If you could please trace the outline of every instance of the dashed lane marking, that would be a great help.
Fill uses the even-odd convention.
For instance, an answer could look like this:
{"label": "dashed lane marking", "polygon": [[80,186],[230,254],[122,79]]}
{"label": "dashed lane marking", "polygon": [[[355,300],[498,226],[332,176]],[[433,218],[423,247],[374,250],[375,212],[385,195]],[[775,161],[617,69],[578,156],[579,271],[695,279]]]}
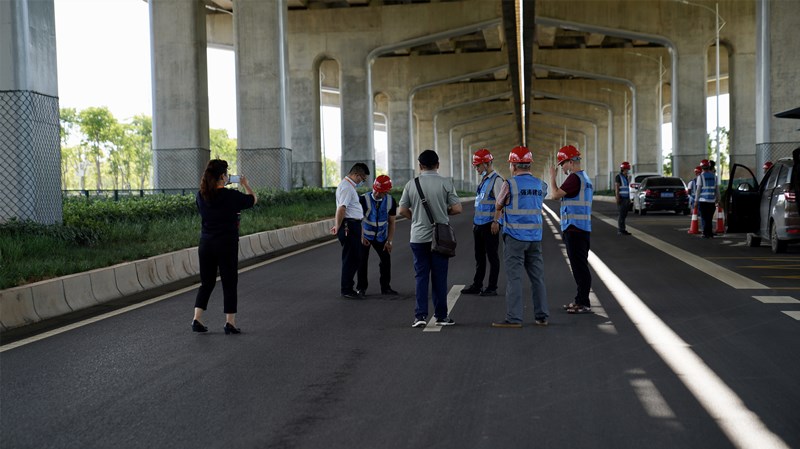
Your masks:
{"label": "dashed lane marking", "polygon": [[790,296],[752,296],[757,300],[763,303],[774,304],[795,304],[800,303],[798,300]]}
{"label": "dashed lane marking", "polygon": [[[464,285],[454,285],[450,290],[447,296],[448,316],[449,316],[455,305],[457,301],[460,296],[460,290],[466,286]],[[436,326],[436,318],[432,317],[423,330],[423,332],[440,332],[442,328],[448,326]]]}
{"label": "dashed lane marking", "polygon": [[[690,252],[677,247],[647,234],[640,230],[628,226],[634,237],[691,266],[736,289],[769,289],[766,285],[761,284],[739,274],[711,262]],[[592,212],[597,218],[613,227],[617,227],[617,221],[597,212]]]}
{"label": "dashed lane marking", "polygon": [[796,320],[800,320],[800,311],[783,311],[781,312],[787,315]]}

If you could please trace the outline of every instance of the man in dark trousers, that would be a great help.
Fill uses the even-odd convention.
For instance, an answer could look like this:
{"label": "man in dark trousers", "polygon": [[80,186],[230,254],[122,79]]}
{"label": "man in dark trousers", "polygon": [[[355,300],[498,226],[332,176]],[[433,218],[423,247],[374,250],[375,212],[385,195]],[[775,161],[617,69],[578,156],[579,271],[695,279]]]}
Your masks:
{"label": "man in dark trousers", "polygon": [[618,235],[631,235],[631,233],[626,230],[626,219],[630,206],[630,200],[631,202],[628,174],[631,168],[630,162],[625,161],[620,164],[620,173],[617,174],[615,178],[615,193],[616,203],[618,207]]}
{"label": "man in dark trousers", "polygon": [[354,290],[354,277],[360,265],[362,220],[364,215],[356,188],[364,183],[370,173],[366,163],[356,163],[340,183],[336,191],[336,209],[334,225],[331,229],[331,233],[337,236],[342,248],[341,295],[348,299],[358,299],[362,297]]}
{"label": "man in dark trousers", "polygon": [[362,241],[360,266],[358,272],[356,288],[359,295],[365,297],[368,284],[368,267],[370,248],[374,248],[380,259],[379,265],[381,293],[385,295],[397,295],[398,293],[391,288],[391,253],[393,246],[393,239],[395,228],[397,203],[389,193],[392,188],[392,183],[390,177],[386,175],[376,177],[372,191],[362,194],[359,199],[364,212],[364,218],[362,222]]}
{"label": "man in dark trousers", "polygon": [[708,239],[713,238],[713,218],[720,196],[717,179],[713,171],[713,161],[701,160],[701,166],[702,172],[697,178],[695,197],[695,204],[697,204],[699,212],[701,216],[703,228],[702,237]]}

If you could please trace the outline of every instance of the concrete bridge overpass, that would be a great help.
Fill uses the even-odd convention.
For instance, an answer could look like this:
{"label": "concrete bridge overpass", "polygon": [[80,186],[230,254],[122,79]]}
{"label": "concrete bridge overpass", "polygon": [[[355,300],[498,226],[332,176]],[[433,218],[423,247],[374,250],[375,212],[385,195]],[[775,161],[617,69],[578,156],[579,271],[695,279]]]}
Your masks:
{"label": "concrete bridge overpass", "polygon": [[[389,172],[399,184],[413,176],[415,155],[424,148],[438,147],[442,157],[441,172],[468,187],[470,171],[460,169],[467,152],[443,147],[452,129],[454,143],[486,126],[479,121],[452,127],[466,120],[504,111],[514,116],[509,140],[494,149],[503,155],[511,143],[530,142],[538,170],[543,170],[553,148],[539,146],[540,120],[590,136],[591,143],[583,150],[597,185],[607,185],[620,160],[630,160],[637,171],[659,171],[661,123],[671,123],[675,172],[686,178],[706,148],[706,97],[719,91],[731,94],[731,154],[738,162],[753,165],[772,158],[773,143],[800,141],[791,123],[772,116],[800,104],[794,84],[800,73],[793,32],[800,27],[800,7],[791,0],[722,0],[718,4],[707,1],[642,1],[466,0],[446,1],[342,0],[151,0],[154,179],[157,188],[194,186],[209,155],[206,46],[226,47],[236,51],[239,165],[258,185],[285,188],[322,184],[320,106],[337,102],[342,110],[342,164],[345,169],[358,160],[375,165],[373,134],[377,113],[389,134]],[[51,222],[60,220],[58,153],[57,81],[52,0],[11,0],[0,3],[0,99],[3,169],[23,175],[19,182],[0,195],[0,221],[15,217]],[[721,57],[715,56],[717,35]],[[26,170],[34,160],[38,170]]]}

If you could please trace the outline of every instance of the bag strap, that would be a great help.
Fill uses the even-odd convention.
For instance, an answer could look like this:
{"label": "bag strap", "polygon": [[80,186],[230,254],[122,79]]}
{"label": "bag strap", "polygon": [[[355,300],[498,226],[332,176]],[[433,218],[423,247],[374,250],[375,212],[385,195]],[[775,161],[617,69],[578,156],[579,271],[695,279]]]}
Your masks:
{"label": "bag strap", "polygon": [[420,185],[419,177],[415,177],[415,182],[419,196],[423,205],[430,222],[435,225],[431,211]]}

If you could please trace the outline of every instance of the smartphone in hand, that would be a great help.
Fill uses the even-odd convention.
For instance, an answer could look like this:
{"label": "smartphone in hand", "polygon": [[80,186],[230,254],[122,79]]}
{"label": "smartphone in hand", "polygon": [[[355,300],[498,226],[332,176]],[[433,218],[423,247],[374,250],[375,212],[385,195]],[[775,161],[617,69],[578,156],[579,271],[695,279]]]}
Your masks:
{"label": "smartphone in hand", "polygon": [[229,178],[229,184],[239,183],[240,181],[240,175],[231,175]]}

